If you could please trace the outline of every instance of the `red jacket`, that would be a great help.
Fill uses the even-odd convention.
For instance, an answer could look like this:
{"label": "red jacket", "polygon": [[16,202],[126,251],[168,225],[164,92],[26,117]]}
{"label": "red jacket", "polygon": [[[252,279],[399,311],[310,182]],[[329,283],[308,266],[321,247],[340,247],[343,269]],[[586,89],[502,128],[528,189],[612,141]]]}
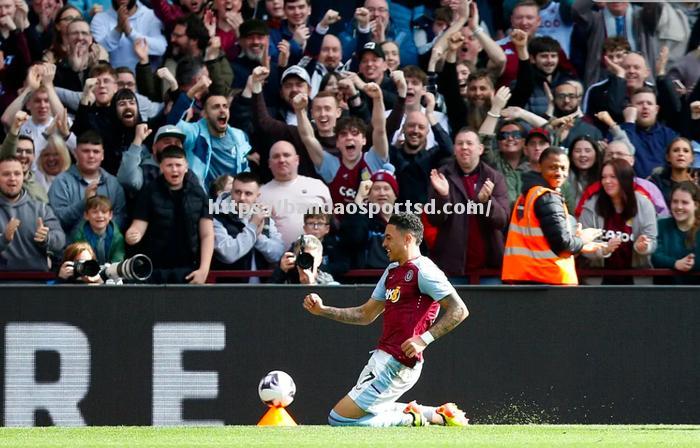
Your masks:
{"label": "red jacket", "polygon": [[[582,194],[582,196],[577,205],[575,210],[575,214],[576,218],[579,218],[583,210],[583,207],[586,201],[599,192],[601,187],[601,181],[596,181],[587,187]],[[648,198],[653,204],[653,200],[649,192],[641,186],[635,182],[634,187],[635,191],[639,192]]]}

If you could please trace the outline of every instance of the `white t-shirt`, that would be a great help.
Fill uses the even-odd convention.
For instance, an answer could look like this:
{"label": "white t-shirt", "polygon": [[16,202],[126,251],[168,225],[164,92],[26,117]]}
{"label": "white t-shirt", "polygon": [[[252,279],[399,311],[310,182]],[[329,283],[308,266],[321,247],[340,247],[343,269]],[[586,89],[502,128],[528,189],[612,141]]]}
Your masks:
{"label": "white t-shirt", "polygon": [[304,176],[297,176],[294,180],[283,182],[273,180],[262,186],[260,190],[260,202],[272,207],[272,217],[283,240],[286,248],[296,241],[303,232],[304,214],[308,209],[314,206],[325,206],[328,210],[332,210],[332,203],[329,189],[321,180]]}
{"label": "white t-shirt", "polygon": [[547,7],[540,10],[539,14],[541,21],[537,35],[545,36],[549,36],[558,41],[568,58],[570,54],[570,45],[573,26],[564,24],[560,12],[560,3],[557,1],[551,1]]}

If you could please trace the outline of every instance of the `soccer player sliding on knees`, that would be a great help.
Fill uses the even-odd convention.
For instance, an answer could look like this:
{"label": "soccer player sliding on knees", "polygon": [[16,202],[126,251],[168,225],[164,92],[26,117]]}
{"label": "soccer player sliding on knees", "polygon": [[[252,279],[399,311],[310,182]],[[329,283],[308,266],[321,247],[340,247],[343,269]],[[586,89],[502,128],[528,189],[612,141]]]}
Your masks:
{"label": "soccer player sliding on knees", "polygon": [[[437,407],[419,405],[414,401],[407,404],[395,402],[417,382],[423,365],[422,353],[430,343],[451,331],[468,316],[468,309],[442,271],[429,259],[421,255],[419,247],[423,237],[423,226],[419,217],[411,214],[394,214],[386,227],[383,245],[391,261],[367,302],[360,306],[349,308],[337,308],[326,306],[317,294],[310,294],[305,297],[303,305],[310,313],[348,324],[369,325],[384,311],[383,331],[377,347],[360,375],[355,387],[335,405],[327,418],[331,426],[368,426],[372,427],[441,425],[452,426],[466,426],[469,420],[453,402]],[[432,325],[441,306],[445,313]]]}

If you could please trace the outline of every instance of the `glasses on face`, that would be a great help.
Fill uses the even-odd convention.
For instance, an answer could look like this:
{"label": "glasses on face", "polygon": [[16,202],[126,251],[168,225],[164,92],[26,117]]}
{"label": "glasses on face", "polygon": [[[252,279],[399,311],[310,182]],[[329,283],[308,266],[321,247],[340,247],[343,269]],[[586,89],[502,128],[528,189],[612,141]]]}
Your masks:
{"label": "glasses on face", "polygon": [[521,131],[500,131],[497,136],[498,140],[505,140],[509,138],[517,139],[521,139],[523,136]]}
{"label": "glasses on face", "polygon": [[371,7],[366,9],[371,13],[378,13],[383,14],[388,12],[388,9],[383,7],[381,7],[375,8]]}
{"label": "glasses on face", "polygon": [[125,88],[131,89],[136,87],[136,83],[132,81],[124,82],[125,81],[120,81],[116,83],[120,89]]}
{"label": "glasses on face", "polygon": [[306,222],[304,225],[310,228],[315,229],[319,229],[324,227],[328,225],[327,223],[321,222]]}
{"label": "glasses on face", "polygon": [[580,95],[573,93],[558,93],[554,95],[554,98],[558,100],[571,100],[575,99],[580,98]]}

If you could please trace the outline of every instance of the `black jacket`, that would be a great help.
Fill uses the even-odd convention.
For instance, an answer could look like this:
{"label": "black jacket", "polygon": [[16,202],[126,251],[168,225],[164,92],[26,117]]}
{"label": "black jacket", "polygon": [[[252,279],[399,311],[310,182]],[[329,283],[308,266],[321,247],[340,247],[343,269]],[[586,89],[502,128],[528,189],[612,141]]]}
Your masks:
{"label": "black jacket", "polygon": [[[626,81],[612,73],[608,78],[590,86],[583,100],[582,106],[589,117],[594,117],[597,112],[608,111],[613,119],[618,123],[624,123],[623,109],[629,104]],[[658,120],[665,123],[676,131],[680,132],[682,117],[682,104],[669,77],[661,76],[656,78],[656,85],[645,81],[645,86],[657,90],[657,103],[660,108]],[[594,124],[604,133],[608,130],[599,120],[594,118]]]}
{"label": "black jacket", "polygon": [[161,267],[156,265],[155,260],[162,258],[162,254],[169,252],[168,247],[173,244],[179,244],[181,248],[188,248],[192,266],[195,270],[199,265],[200,251],[199,221],[202,216],[202,211],[208,207],[208,197],[202,189],[196,176],[189,171],[185,176],[184,184],[182,190],[184,215],[182,218],[187,240],[179,242],[170,241],[167,237],[176,222],[175,210],[176,206],[172,192],[162,175],[142,189],[139,198],[139,204],[135,219],[144,219],[144,205],[148,206],[148,226],[147,235],[143,237],[147,244],[148,255],[154,260],[154,267]]}
{"label": "black jacket", "polygon": [[426,148],[415,154],[408,154],[401,148],[390,146],[389,150],[390,160],[394,166],[399,188],[398,202],[409,200],[415,203],[425,203],[428,199],[428,189],[430,185],[430,170],[438,168],[448,160],[453,153],[453,145],[448,133],[437,123],[432,128],[437,144],[431,148]]}
{"label": "black jacket", "polygon": [[648,179],[657,186],[662,193],[667,206],[668,206],[670,210],[671,205],[671,196],[673,189],[678,183],[671,179],[671,170],[669,166],[667,166],[660,172],[654,172]]}
{"label": "black jacket", "polygon": [[[558,193],[545,193],[536,200],[534,205],[535,213],[540,222],[540,226],[545,237],[552,251],[562,257],[571,254],[578,254],[581,250],[583,246],[582,240],[573,234],[572,225],[569,220],[571,216],[565,213],[563,196]],[[523,176],[523,185],[522,194],[526,196],[530,189],[536,186],[541,186],[550,188],[540,174],[533,172],[533,176]]]}

